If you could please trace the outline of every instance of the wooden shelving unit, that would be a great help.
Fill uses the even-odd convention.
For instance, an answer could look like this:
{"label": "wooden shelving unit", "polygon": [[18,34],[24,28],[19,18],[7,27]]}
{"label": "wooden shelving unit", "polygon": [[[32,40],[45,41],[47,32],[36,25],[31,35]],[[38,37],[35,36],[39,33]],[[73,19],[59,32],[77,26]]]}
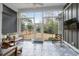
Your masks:
{"label": "wooden shelving unit", "polygon": [[[20,45],[16,44],[21,42],[19,41],[23,39],[20,37],[19,37],[16,39],[14,35],[13,38],[9,37],[4,39],[2,42],[2,56],[13,56],[11,55],[17,56],[18,55],[18,51],[21,51],[22,53],[22,47],[19,48],[19,46]],[[12,46],[10,45],[13,44]]]}

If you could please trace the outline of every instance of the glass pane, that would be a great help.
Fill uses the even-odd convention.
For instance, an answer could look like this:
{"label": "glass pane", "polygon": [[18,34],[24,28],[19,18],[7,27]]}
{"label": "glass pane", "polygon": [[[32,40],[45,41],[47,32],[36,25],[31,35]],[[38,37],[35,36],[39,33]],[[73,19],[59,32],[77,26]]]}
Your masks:
{"label": "glass pane", "polygon": [[53,34],[57,34],[58,32],[58,21],[57,23],[56,18],[50,17],[45,17],[43,18],[44,22],[44,26],[43,30],[44,28],[43,38],[47,40],[50,40],[48,39],[53,38]]}
{"label": "glass pane", "polygon": [[[32,31],[33,33],[31,34],[32,36],[34,36],[34,39],[48,39],[49,37],[52,37],[52,35],[54,33],[56,34],[58,33],[58,24],[56,20],[55,16],[57,16],[57,14],[58,12],[55,11],[55,12],[52,12],[50,9],[49,11],[45,11],[43,12],[41,11],[41,12],[28,12],[28,13],[21,13],[22,18],[25,19],[24,23],[26,21],[25,25],[27,26],[27,24],[29,20],[29,24],[31,24],[33,27]],[[26,27],[28,32],[28,28]],[[27,22],[26,20],[28,20]],[[44,38],[47,37],[47,38]],[[33,34],[33,35],[32,34]],[[47,35],[47,36],[46,35]],[[28,37],[29,37],[29,36]]]}
{"label": "glass pane", "polygon": [[28,13],[21,13],[21,16],[22,18],[31,17],[29,18],[34,17],[34,13],[30,12],[26,12]]}
{"label": "glass pane", "polygon": [[42,23],[42,13],[40,12],[35,12],[34,16],[35,18],[35,23]]}

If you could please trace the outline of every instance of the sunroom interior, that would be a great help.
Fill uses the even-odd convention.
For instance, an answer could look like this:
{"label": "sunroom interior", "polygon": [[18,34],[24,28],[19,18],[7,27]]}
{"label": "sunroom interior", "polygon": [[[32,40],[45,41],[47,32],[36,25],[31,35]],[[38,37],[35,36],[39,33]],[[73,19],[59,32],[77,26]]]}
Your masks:
{"label": "sunroom interior", "polygon": [[77,3],[0,3],[0,55],[3,56],[78,56],[79,54],[79,26],[78,28],[79,24],[79,16],[78,18],[79,12],[79,4]]}

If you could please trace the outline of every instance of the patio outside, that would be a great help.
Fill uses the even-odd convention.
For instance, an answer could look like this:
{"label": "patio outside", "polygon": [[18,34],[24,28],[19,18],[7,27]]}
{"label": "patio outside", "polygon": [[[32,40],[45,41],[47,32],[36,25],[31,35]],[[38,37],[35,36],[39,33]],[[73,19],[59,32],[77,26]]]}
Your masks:
{"label": "patio outside", "polygon": [[[27,15],[28,13],[22,14],[22,18],[21,19],[22,20],[22,23],[21,23],[21,30],[22,32],[21,31],[22,35],[23,35],[24,39],[31,40],[31,39],[41,39],[41,40],[49,40],[53,38],[53,34],[58,34],[58,22],[55,17],[52,17],[52,16],[46,16],[46,17],[43,17],[41,14],[43,13],[38,12],[36,13],[36,16],[33,17],[31,16],[32,15],[32,13],[29,13],[29,15]],[[29,17],[28,17],[29,16]]]}

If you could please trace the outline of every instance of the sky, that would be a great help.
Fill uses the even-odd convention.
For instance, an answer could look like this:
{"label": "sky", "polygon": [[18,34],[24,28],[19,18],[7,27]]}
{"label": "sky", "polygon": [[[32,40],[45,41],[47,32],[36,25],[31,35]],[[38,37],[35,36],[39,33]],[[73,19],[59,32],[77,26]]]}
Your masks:
{"label": "sky", "polygon": [[30,17],[34,17],[35,19],[35,23],[39,23],[42,19],[42,13],[38,12],[40,13],[34,13],[30,12],[32,13],[23,13],[23,15],[29,18]]}
{"label": "sky", "polygon": [[[35,19],[35,23],[39,23],[42,22],[42,16],[42,12],[29,12],[25,13],[22,13],[23,16],[24,14],[24,16],[29,18],[30,17],[34,17]],[[50,10],[49,12],[45,12],[43,15],[44,16],[53,16],[53,14]],[[55,11],[54,16],[56,14],[56,16],[57,16],[56,12]],[[34,21],[34,19],[31,20]],[[33,23],[34,23],[34,22],[33,21]]]}

